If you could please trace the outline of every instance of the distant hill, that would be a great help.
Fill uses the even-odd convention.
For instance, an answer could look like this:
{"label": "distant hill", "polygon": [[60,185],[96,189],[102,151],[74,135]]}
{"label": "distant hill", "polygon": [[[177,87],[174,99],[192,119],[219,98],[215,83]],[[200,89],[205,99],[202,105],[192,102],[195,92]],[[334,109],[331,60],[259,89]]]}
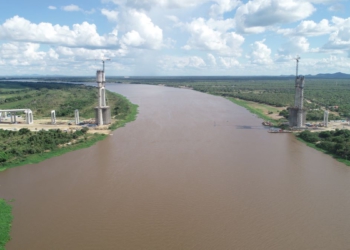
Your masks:
{"label": "distant hill", "polygon": [[322,73],[315,75],[306,75],[305,77],[311,78],[315,78],[330,79],[350,79],[350,74],[346,74],[341,72],[336,72],[338,73]]}

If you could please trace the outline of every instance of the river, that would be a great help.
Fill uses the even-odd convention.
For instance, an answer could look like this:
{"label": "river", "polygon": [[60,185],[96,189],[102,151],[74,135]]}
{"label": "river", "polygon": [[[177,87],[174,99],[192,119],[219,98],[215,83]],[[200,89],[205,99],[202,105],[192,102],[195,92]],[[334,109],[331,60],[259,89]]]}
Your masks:
{"label": "river", "polygon": [[124,95],[140,106],[137,120],[113,132],[111,136],[91,147],[50,159],[38,164],[28,165],[0,172],[0,198],[15,199],[13,206],[14,219],[11,233],[12,239],[7,245],[7,250],[45,250],[142,249],[152,250],[185,249],[233,249],[286,250],[323,249],[342,250],[350,248],[350,168],[338,162],[331,157],[306,146],[290,134],[270,134],[261,126],[261,121],[246,110],[223,98],[189,90],[155,86],[114,84],[107,88]]}

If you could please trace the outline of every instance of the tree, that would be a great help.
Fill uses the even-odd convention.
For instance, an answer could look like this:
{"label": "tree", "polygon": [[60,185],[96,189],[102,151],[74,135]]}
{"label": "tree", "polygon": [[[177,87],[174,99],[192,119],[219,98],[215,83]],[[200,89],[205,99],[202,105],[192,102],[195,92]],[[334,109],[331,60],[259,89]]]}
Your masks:
{"label": "tree", "polygon": [[306,130],[304,131],[299,134],[299,137],[308,142],[313,143],[314,143],[320,140],[320,139],[316,133],[313,133],[308,130]]}
{"label": "tree", "polygon": [[4,152],[0,152],[0,162],[6,162],[8,160],[9,156]]}
{"label": "tree", "polygon": [[289,116],[289,114],[288,110],[282,110],[279,114],[279,116],[282,116],[286,118],[287,120]]}
{"label": "tree", "polygon": [[19,133],[19,135],[24,135],[31,134],[31,131],[27,128],[22,128],[18,131]]}

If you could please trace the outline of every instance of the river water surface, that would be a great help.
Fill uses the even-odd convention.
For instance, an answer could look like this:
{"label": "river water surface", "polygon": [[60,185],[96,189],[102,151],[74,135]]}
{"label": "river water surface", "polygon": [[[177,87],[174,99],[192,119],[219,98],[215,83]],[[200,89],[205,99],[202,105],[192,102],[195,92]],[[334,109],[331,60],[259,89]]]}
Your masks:
{"label": "river water surface", "polygon": [[145,249],[149,250],[186,249],[257,249],[261,250],[350,249],[350,168],[336,161],[331,157],[306,146],[290,134],[269,134],[261,125],[261,121],[244,109],[221,97],[213,96],[189,90],[155,86],[133,85],[110,85],[109,89],[121,93],[140,106],[137,120],[116,131],[106,139],[89,148],[73,152],[47,160],[41,163],[14,168],[0,173],[0,198],[15,199],[13,206],[14,220],[11,234],[12,239],[7,245],[7,250],[42,250]]}

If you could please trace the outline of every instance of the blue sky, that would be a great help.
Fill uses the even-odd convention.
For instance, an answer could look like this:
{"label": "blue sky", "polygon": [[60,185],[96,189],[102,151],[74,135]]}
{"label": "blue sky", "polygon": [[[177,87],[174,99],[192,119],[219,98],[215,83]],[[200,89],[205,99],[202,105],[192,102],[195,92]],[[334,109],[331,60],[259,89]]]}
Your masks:
{"label": "blue sky", "polygon": [[0,75],[40,74],[45,75],[93,75],[102,64],[97,59],[112,58],[106,67],[107,74],[119,76],[140,75],[234,75],[270,75],[293,74],[295,66],[294,57],[300,55],[300,74],[309,74],[343,72],[350,73],[350,2],[343,0],[253,0],[249,1],[231,0],[98,0],[94,1],[70,0],[53,1],[35,0],[30,1],[13,0],[0,2]]}

